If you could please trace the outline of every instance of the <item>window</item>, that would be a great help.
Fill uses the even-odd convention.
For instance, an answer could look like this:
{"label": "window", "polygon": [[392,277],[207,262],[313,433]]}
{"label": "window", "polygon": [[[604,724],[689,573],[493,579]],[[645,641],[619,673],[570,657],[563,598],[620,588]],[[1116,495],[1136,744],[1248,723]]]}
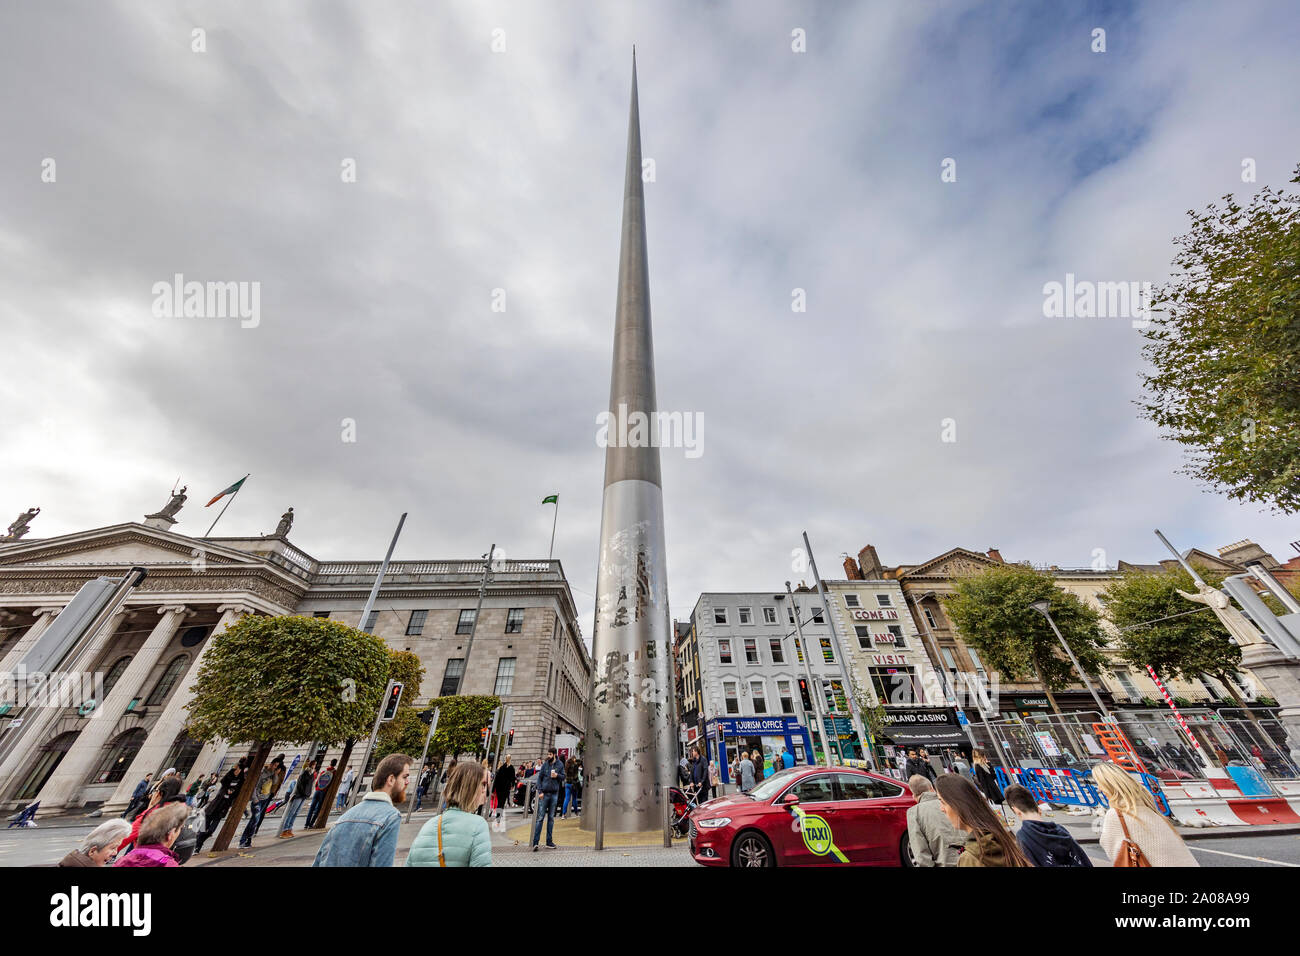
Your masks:
{"label": "window", "polygon": [[773,664],[780,664],[784,663],[784,659],[782,641],[780,638],[772,638],[769,643]]}
{"label": "window", "polygon": [[1141,695],[1131,678],[1130,672],[1126,669],[1117,668],[1112,671],[1112,674],[1127,696],[1132,700],[1140,699]]}
{"label": "window", "polygon": [[380,612],[376,610],[372,610],[368,616],[362,628],[362,630],[368,633],[373,632],[377,622]]}
{"label": "window", "polygon": [[797,659],[800,664],[804,663],[803,645],[801,640],[796,639],[795,646]]}
{"label": "window", "polygon": [[903,787],[863,775],[841,773],[836,775],[836,782],[838,786],[838,800],[863,800],[889,798],[899,796],[903,791]]}
{"label": "window", "polygon": [[499,658],[494,694],[498,696],[506,696],[511,694],[516,665],[516,658]]}
{"label": "window", "polygon": [[945,647],[940,650],[948,670],[955,675],[958,669],[953,655],[951,649]]}
{"label": "window", "polygon": [[922,610],[929,627],[936,630],[938,626],[930,609],[922,607]]}
{"label": "window", "polygon": [[729,714],[739,714],[739,706],[737,696],[737,685],[732,682],[724,682],[724,689],[726,712]]}
{"label": "window", "polygon": [[967,646],[967,652],[974,665],[976,671],[983,680],[986,672],[981,660],[974,648]]}
{"label": "window", "polygon": [[906,648],[906,642],[900,625],[889,625],[888,628],[889,633],[894,636],[894,647],[901,649]]}
{"label": "window", "polygon": [[793,606],[787,606],[786,610],[787,610],[788,623],[792,625],[796,622],[795,621]]}
{"label": "window", "polygon": [[728,624],[727,616],[727,612],[726,608],[714,608],[714,623],[724,625]]}
{"label": "window", "polygon": [[869,628],[865,626],[855,626],[855,633],[857,637],[860,649],[867,650],[871,650],[873,645],[870,635]]}
{"label": "window", "polygon": [[861,606],[858,594],[845,594],[845,605],[850,608],[860,608]]}
{"label": "window", "polygon": [[829,663],[835,663],[833,647],[829,638],[821,638],[820,641],[824,662]]}
{"label": "window", "polygon": [[913,669],[909,667],[871,666],[868,671],[874,691],[881,702],[888,705],[899,704],[909,704],[918,702],[921,698],[916,687]]}
{"label": "window", "polygon": [[422,635],[423,627],[427,618],[428,610],[412,610],[408,624],[405,632],[407,636],[418,636]]}
{"label": "window", "polygon": [[189,661],[188,655],[182,654],[173,658],[167,666],[162,676],[145,702],[145,706],[154,706],[161,705],[165,700],[186,669]]}
{"label": "window", "polygon": [[769,607],[764,607],[763,609],[764,624],[776,625],[777,621],[777,617],[775,608]]}
{"label": "window", "polygon": [[473,632],[476,619],[476,610],[472,609],[460,611],[456,630],[455,634],[470,634]]}
{"label": "window", "polygon": [[875,596],[879,607],[883,608],[892,607],[890,595],[886,594],[876,594]]}
{"label": "window", "polygon": [[763,681],[753,681],[751,684],[751,695],[754,709],[754,713],[759,715],[767,713],[765,698],[765,687]]}
{"label": "window", "polygon": [[782,713],[787,714],[794,714],[790,683],[788,680],[779,680],[777,683]]}
{"label": "window", "polygon": [[838,680],[829,680],[822,685],[826,693],[827,708],[830,713],[848,713],[847,700],[845,696],[842,682]]}
{"label": "window", "polygon": [[92,778],[94,783],[120,783],[147,738],[147,732],[141,728],[136,728],[119,736],[111,746],[104,760]]}
{"label": "window", "polygon": [[317,611],[313,612],[313,617],[316,618],[329,619],[331,612],[327,610],[325,611]]}
{"label": "window", "polygon": [[1209,680],[1206,675],[1202,674],[1197,676],[1199,682],[1213,701],[1219,699],[1219,694]]}
{"label": "window", "polygon": [[732,659],[730,641],[726,639],[721,639],[718,643],[720,663],[724,664],[728,664],[732,663]]}
{"label": "window", "polygon": [[812,619],[815,624],[824,624],[825,622],[823,612],[821,608],[814,608],[812,614]]}
{"label": "window", "polygon": [[745,639],[744,644],[746,664],[755,664],[759,663],[759,659],[756,644],[756,640],[752,639]]}
{"label": "window", "polygon": [[742,607],[738,609],[739,619],[739,623],[743,625],[749,625],[753,624],[752,609],[748,607]]}
{"label": "window", "polygon": [[830,802],[834,800],[834,788],[831,774],[818,774],[801,780],[792,788],[799,798],[800,804]]}
{"label": "window", "polygon": [[113,664],[105,676],[103,682],[103,693],[105,700],[111,692],[113,687],[121,677],[131,659],[130,655],[120,658]]}
{"label": "window", "polygon": [[458,691],[461,679],[464,672],[464,658],[453,658],[448,660],[439,696],[448,696],[455,695]]}
{"label": "window", "polygon": [[521,633],[524,615],[524,608],[512,608],[508,610],[505,629],[505,633]]}

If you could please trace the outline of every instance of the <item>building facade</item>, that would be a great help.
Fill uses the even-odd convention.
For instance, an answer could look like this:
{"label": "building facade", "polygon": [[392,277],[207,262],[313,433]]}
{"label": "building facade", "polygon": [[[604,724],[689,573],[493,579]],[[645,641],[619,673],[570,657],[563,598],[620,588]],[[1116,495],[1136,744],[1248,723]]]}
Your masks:
{"label": "building facade", "polygon": [[187,738],[185,727],[191,685],[213,636],[245,615],[313,615],[367,628],[395,648],[416,652],[426,670],[417,707],[457,686],[465,694],[497,694],[513,708],[514,753],[535,756],[561,733],[584,733],[592,664],[578,628],[572,596],[559,561],[501,561],[493,563],[468,665],[464,655],[482,578],[483,561],[400,561],[391,563],[369,623],[359,620],[380,562],[322,562],[294,547],[283,534],[251,538],[190,538],[156,520],[122,524],[59,537],[0,544],[0,673],[13,673],[44,630],[85,583],[101,576],[117,578],[136,565],[149,573],[91,645],[87,689],[80,700],[52,708],[0,704],[0,736],[26,722],[22,744],[0,767],[0,806],[11,808],[41,800],[42,812],[98,805],[109,811],[123,807],[143,774],[176,766],[191,779],[221,767],[246,751],[241,742],[211,744]]}

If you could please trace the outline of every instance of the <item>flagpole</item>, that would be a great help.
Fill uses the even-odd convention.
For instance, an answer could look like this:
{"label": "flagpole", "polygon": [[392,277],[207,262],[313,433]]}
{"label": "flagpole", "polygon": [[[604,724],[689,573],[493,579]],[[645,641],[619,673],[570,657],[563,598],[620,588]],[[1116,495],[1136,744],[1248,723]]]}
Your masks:
{"label": "flagpole", "polygon": [[558,516],[558,496],[557,494],[555,504],[555,511],[553,519],[553,527],[550,548],[548,551],[548,561],[552,559],[556,524]]}
{"label": "flagpole", "polygon": [[203,537],[209,537],[216,524],[224,514],[226,510],[242,489],[242,483],[251,473],[245,475],[241,482],[239,488],[231,496]]}

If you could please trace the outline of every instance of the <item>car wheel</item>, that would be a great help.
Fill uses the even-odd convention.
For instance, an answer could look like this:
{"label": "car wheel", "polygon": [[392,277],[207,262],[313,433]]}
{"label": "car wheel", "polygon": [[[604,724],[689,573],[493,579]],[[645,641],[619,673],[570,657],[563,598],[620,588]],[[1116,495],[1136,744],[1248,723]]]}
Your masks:
{"label": "car wheel", "polygon": [[733,843],[732,854],[732,865],[736,867],[759,867],[770,868],[776,865],[775,855],[771,843],[759,832],[751,830],[742,833]]}
{"label": "car wheel", "polygon": [[900,840],[900,866],[904,868],[913,868],[915,865],[910,852],[910,846],[908,833],[904,832]]}

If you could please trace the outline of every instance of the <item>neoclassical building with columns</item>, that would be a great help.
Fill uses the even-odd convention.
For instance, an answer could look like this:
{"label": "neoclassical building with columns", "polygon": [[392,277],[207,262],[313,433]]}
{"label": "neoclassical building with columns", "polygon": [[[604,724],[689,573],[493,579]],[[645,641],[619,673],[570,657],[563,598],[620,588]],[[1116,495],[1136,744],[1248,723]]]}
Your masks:
{"label": "neoclassical building with columns", "polygon": [[[213,636],[244,615],[312,614],[367,628],[394,648],[415,651],[426,669],[417,707],[444,693],[497,694],[513,709],[515,759],[537,757],[558,733],[584,733],[592,663],[581,636],[571,593],[558,560],[495,561],[486,589],[469,662],[464,655],[482,580],[483,561],[392,561],[369,622],[359,620],[381,562],[321,562],[293,546],[284,534],[247,538],[193,538],[174,532],[170,522],[151,516],[142,523],[126,523],[52,538],[0,543],[0,674],[13,674],[44,631],[84,584],[100,576],[119,578],[135,565],[149,572],[89,647],[85,700],[25,703],[9,694],[0,706],[0,737],[23,724],[22,744],[0,762],[0,809],[13,810],[39,799],[42,815],[95,807],[119,812],[142,776],[176,766],[189,780],[226,766],[248,750],[243,742],[211,744],[187,738],[185,727],[191,685]],[[318,753],[337,757],[342,748]]]}

